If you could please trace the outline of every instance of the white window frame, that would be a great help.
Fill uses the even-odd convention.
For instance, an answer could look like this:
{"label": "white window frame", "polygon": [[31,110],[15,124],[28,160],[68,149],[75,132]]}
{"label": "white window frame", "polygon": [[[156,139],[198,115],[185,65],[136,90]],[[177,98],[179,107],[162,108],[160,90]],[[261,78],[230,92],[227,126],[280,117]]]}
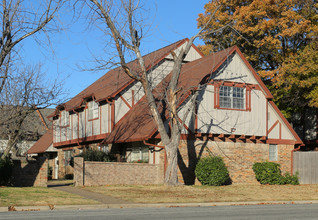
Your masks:
{"label": "white window frame", "polygon": [[139,145],[135,146],[137,145],[133,146],[132,145],[131,152],[131,162],[146,161],[150,162],[149,161],[149,149],[147,146]]}
{"label": "white window frame", "polygon": [[88,103],[88,120],[91,120],[99,118],[99,106],[97,102],[93,101],[89,102]]}
{"label": "white window frame", "polygon": [[219,104],[220,108],[231,109],[246,110],[246,92],[245,88],[240,87],[228,86],[220,86],[219,93]]}
{"label": "white window frame", "polygon": [[270,144],[269,147],[269,161],[278,161],[278,150],[277,145],[273,144]]}

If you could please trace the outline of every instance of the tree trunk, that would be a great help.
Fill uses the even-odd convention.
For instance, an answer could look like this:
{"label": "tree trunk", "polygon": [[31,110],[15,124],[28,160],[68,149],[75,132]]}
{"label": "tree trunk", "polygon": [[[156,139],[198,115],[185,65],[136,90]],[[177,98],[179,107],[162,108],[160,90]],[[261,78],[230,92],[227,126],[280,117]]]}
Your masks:
{"label": "tree trunk", "polygon": [[1,157],[3,159],[9,155],[11,150],[15,144],[13,140],[12,142],[11,138],[10,141],[9,139],[5,150]]}
{"label": "tree trunk", "polygon": [[166,151],[168,166],[165,175],[165,185],[172,186],[178,185],[178,168],[177,151],[177,147],[179,146],[173,146],[176,144],[171,144],[166,146]]}

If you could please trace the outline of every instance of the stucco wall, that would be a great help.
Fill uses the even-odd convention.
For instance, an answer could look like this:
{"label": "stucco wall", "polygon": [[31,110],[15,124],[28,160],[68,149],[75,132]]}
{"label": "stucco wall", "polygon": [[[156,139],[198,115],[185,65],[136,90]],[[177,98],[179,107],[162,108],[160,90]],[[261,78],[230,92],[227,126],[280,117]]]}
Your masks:
{"label": "stucco wall", "polygon": [[[260,143],[245,143],[223,142],[197,140],[195,141],[182,141],[179,150],[179,181],[186,184],[193,184],[198,182],[195,178],[194,171],[196,162],[198,157],[205,157],[209,155],[217,155],[222,157],[229,171],[233,184],[240,183],[248,183],[252,184],[257,183],[252,167],[255,162],[269,161],[269,145]],[[293,145],[277,145],[278,150],[277,161],[272,161],[281,164],[281,169],[283,173],[291,171],[291,152],[294,147]]]}

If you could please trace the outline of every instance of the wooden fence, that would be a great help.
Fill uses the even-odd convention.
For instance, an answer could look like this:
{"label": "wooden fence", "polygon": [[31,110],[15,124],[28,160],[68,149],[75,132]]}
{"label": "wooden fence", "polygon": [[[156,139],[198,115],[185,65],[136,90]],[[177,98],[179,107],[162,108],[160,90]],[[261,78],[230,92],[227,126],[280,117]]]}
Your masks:
{"label": "wooden fence", "polygon": [[293,161],[293,171],[294,175],[298,170],[300,184],[318,184],[318,152],[312,151],[306,152],[302,152],[298,151],[300,152],[294,152]]}

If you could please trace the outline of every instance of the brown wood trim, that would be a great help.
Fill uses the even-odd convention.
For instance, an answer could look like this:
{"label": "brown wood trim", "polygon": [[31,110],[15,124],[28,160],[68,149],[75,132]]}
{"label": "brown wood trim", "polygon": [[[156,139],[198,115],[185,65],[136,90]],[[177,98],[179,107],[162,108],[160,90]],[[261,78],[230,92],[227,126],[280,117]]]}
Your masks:
{"label": "brown wood trim", "polygon": [[268,136],[268,119],[269,121],[268,114],[269,114],[268,107],[268,100],[266,100],[266,120],[265,118],[266,122],[266,136]]}
{"label": "brown wood trim", "polygon": [[107,132],[105,133],[109,133],[113,130],[111,130],[112,125],[111,116],[112,118],[111,111],[112,113],[111,103],[109,103],[108,106],[108,125]]}
{"label": "brown wood trim", "polygon": [[280,144],[293,145],[297,144],[295,140],[279,139],[267,139],[266,143],[271,144]]}
{"label": "brown wood trim", "polygon": [[41,121],[47,131],[49,129],[46,123],[42,114],[38,108],[36,106],[35,109],[36,107],[36,112],[37,112],[39,116]]}
{"label": "brown wood trim", "polygon": [[245,135],[243,135],[245,134],[241,135],[238,139],[244,140],[245,139],[246,139]]}
{"label": "brown wood trim", "polygon": [[56,147],[63,147],[63,148],[68,146],[69,145],[74,145],[79,143],[95,141],[104,140],[107,136],[109,134],[99,134],[101,135],[96,135],[88,137],[80,138],[67,141],[65,141],[57,143],[53,143],[53,146]]}
{"label": "brown wood trim", "polygon": [[124,97],[120,94],[119,96],[129,108],[130,110],[132,107]]}
{"label": "brown wood trim", "polygon": [[115,100],[112,101],[111,110],[111,131],[113,131],[115,124]]}
{"label": "brown wood trim", "polygon": [[268,131],[267,133],[267,137],[271,132],[274,128],[275,128],[278,123],[280,123],[278,119],[271,127]]}
{"label": "brown wood trim", "polygon": [[[149,65],[150,66],[146,67],[146,71],[148,71],[155,66],[161,62],[164,58],[170,54],[170,50],[169,52],[160,57]],[[117,95],[129,86],[134,82],[136,81],[134,79],[130,81],[123,86],[115,92],[114,93],[109,96],[111,97],[115,97]],[[184,43],[187,41],[189,41],[190,40],[186,38],[186,39],[181,40],[175,47],[173,50],[177,49],[179,47]]]}
{"label": "brown wood trim", "polygon": [[265,94],[266,98],[271,99],[273,98],[272,94],[270,92],[263,82],[254,69],[249,63],[244,56],[237,46],[234,46],[234,50],[236,51],[243,61],[248,68],[252,73],[254,77],[262,88]]}
{"label": "brown wood trim", "polygon": [[[193,134],[193,130],[192,132],[190,128],[189,130],[189,128],[184,122],[183,126],[189,133]],[[181,124],[183,123],[181,119],[179,117],[178,119]]]}

